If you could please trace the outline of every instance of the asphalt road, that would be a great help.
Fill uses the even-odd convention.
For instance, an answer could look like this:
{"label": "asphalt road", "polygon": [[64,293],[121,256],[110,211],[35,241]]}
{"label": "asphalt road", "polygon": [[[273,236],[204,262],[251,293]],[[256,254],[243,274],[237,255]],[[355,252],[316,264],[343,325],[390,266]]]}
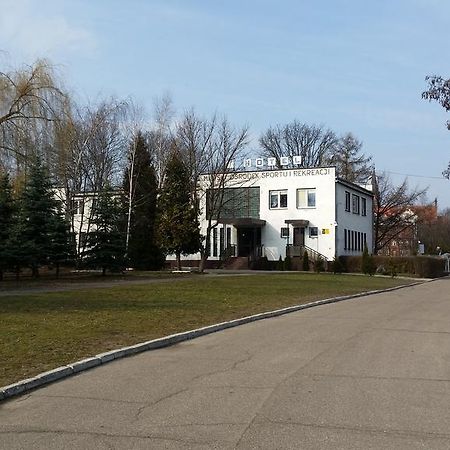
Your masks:
{"label": "asphalt road", "polygon": [[20,449],[235,449],[446,449],[450,447],[450,280],[445,279],[391,292],[313,308],[281,317],[248,324],[167,348],[117,361],[0,404],[0,449]]}

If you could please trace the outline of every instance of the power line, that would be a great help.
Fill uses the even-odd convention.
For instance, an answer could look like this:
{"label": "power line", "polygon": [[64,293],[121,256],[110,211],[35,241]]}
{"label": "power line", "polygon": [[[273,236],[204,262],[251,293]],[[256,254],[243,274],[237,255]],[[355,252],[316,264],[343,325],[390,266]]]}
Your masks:
{"label": "power line", "polygon": [[442,176],[439,177],[435,176],[418,175],[401,173],[390,171],[385,170],[384,172],[391,174],[400,175],[408,177],[421,178],[429,179],[433,179],[446,180],[446,178]]}

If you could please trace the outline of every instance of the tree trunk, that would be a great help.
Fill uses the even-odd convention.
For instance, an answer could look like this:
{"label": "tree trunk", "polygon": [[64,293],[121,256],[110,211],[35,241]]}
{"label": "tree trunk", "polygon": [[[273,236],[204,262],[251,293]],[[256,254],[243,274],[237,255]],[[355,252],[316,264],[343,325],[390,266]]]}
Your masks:
{"label": "tree trunk", "polygon": [[103,267],[102,270],[102,276],[105,276],[106,274],[106,267]]}
{"label": "tree trunk", "polygon": [[3,271],[4,270],[0,269],[0,281],[3,281]]}
{"label": "tree trunk", "polygon": [[177,268],[180,272],[182,268],[181,265],[181,257],[180,252],[176,252],[176,253]]}

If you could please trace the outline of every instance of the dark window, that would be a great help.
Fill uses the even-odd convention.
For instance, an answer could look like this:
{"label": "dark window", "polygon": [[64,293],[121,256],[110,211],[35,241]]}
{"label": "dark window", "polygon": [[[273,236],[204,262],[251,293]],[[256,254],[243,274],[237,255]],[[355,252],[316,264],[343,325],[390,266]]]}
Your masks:
{"label": "dark window", "polygon": [[346,191],[345,192],[345,211],[351,212],[350,211],[350,192]]}
{"label": "dark window", "polygon": [[218,255],[217,248],[217,228],[213,228],[213,240],[212,244],[213,246],[213,252],[212,250],[213,257],[216,257]]}
{"label": "dark window", "polygon": [[344,250],[347,250],[347,229],[344,229]]}
{"label": "dark window", "polygon": [[282,227],[281,230],[281,234],[280,234],[282,238],[288,238],[289,236],[289,227]]}
{"label": "dark window", "polygon": [[224,230],[222,226],[219,230],[219,255],[222,255],[224,248]]}
{"label": "dark window", "polygon": [[[207,190],[206,214],[208,220],[211,216],[214,220],[219,214],[221,218],[260,218],[260,191],[259,187],[242,187],[238,188],[225,188],[223,193],[219,190]],[[223,201],[220,203],[221,193],[223,196]]]}
{"label": "dark window", "polygon": [[367,214],[367,203],[366,198],[361,197],[361,201],[362,203],[361,205],[362,209],[362,213],[361,211],[362,216],[366,216]]}
{"label": "dark window", "polygon": [[352,194],[352,212],[355,214],[359,214],[360,212],[360,198],[358,195],[354,194]]}
{"label": "dark window", "polygon": [[276,191],[270,191],[269,196],[269,205],[270,209],[278,209],[287,208],[287,190],[280,190]]}
{"label": "dark window", "polygon": [[317,237],[318,235],[318,227],[309,227],[309,237]]}

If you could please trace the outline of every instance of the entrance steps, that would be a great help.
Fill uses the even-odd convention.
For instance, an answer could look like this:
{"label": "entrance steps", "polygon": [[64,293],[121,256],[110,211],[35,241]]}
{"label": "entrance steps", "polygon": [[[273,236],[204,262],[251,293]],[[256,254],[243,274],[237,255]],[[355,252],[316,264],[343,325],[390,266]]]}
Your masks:
{"label": "entrance steps", "polygon": [[228,258],[223,267],[224,269],[233,270],[247,269],[249,268],[248,263],[248,257],[231,257],[229,258]]}

